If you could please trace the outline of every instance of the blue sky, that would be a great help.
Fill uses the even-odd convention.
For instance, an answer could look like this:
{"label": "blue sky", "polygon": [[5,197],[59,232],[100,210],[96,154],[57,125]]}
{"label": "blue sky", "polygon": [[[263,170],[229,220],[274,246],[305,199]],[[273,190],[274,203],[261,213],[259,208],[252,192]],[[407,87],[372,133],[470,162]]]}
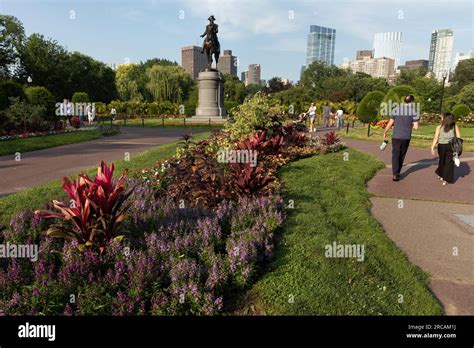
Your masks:
{"label": "blue sky", "polygon": [[337,29],[335,64],[340,65],[345,59],[354,59],[356,49],[372,49],[374,32],[403,31],[401,62],[412,59],[428,59],[431,32],[435,29],[453,28],[454,32],[454,53],[461,52],[467,53],[474,48],[474,2],[470,0],[375,1],[315,0],[78,0],[0,0],[0,13],[14,15],[22,21],[28,34],[38,32],[57,41],[71,51],[79,51],[107,63],[140,62],[152,57],[166,58],[180,63],[180,47],[202,43],[200,36],[211,13],[215,16],[220,29],[221,49],[231,49],[239,59],[238,74],[252,63],[261,64],[263,79],[279,76],[295,81],[299,79],[300,68],[305,62],[306,39],[311,24],[326,26]]}

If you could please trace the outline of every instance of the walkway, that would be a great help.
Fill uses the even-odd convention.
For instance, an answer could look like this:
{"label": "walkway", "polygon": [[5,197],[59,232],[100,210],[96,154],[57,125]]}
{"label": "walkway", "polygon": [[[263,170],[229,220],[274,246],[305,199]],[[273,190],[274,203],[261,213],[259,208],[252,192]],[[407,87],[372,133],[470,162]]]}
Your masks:
{"label": "walkway", "polygon": [[102,138],[86,142],[61,146],[32,152],[22,153],[20,161],[15,161],[14,155],[0,156],[0,197],[21,191],[27,188],[34,186],[78,172],[97,165],[101,160],[112,161],[125,158],[128,153],[131,157],[137,153],[159,145],[177,140],[181,135],[189,133],[197,133],[205,131],[204,129],[161,128],[121,127],[121,134],[115,136]]}
{"label": "walkway", "polygon": [[443,186],[434,173],[437,161],[431,155],[429,149],[411,147],[408,151],[401,181],[393,183],[391,169],[391,147],[387,146],[384,152],[378,149],[379,143],[355,140],[345,140],[350,147],[373,154],[383,160],[386,166],[368,184],[368,190],[372,195],[372,214],[380,222],[387,234],[406,254],[408,259],[430,275],[430,285],[433,292],[442,304],[448,315],[474,315],[474,175],[471,171],[474,164],[474,153],[463,153],[461,166],[455,170],[455,184]]}

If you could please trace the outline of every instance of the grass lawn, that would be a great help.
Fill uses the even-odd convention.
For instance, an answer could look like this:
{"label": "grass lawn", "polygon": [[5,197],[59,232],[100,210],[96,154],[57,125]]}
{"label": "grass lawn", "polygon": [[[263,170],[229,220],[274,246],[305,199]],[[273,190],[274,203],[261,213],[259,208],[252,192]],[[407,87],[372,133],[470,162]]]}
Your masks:
{"label": "grass lawn", "polygon": [[[304,315],[438,315],[443,313],[440,306],[427,287],[427,275],[411,263],[386,235],[380,225],[371,215],[369,196],[366,190],[366,183],[384,164],[371,155],[349,149],[349,161],[343,161],[344,152],[313,157],[294,162],[282,168],[281,173],[286,200],[294,200],[294,210],[288,210],[289,215],[283,226],[275,253],[275,258],[264,274],[240,301],[236,314]],[[365,258],[362,262],[349,258],[325,258],[325,247],[335,241],[339,244],[359,244],[365,246]]]}
{"label": "grass lawn", "polygon": [[[15,212],[26,210],[34,210],[42,208],[47,203],[55,199],[60,199],[66,197],[61,184],[61,180],[54,180],[47,183],[7,196],[0,199],[0,223],[8,223]],[[129,168],[129,173],[135,170],[139,170],[145,167],[154,165],[157,160],[163,159],[174,155],[178,141],[161,145],[133,156],[130,161],[120,160],[114,162],[115,166],[115,172],[114,176],[119,176],[125,168]],[[193,138],[196,141],[204,139],[208,137],[210,132],[195,134]],[[96,174],[97,167],[93,167],[85,172],[91,177]]]}
{"label": "grass lawn", "polygon": [[[207,123],[198,124],[194,123],[190,123],[188,119],[186,119],[186,124],[182,118],[165,118],[164,120],[161,118],[145,118],[143,123],[144,127],[168,127],[203,128],[222,128],[224,124],[217,124],[215,123],[210,125]],[[142,127],[142,118],[134,118],[132,119],[127,119],[125,125],[125,126],[136,127]],[[124,125],[123,119],[118,119],[113,123],[123,127]],[[110,124],[110,119],[104,122],[105,125]]]}
{"label": "grass lawn", "polygon": [[104,136],[99,129],[95,129],[91,130],[86,130],[54,135],[42,136],[20,139],[0,141],[0,156],[13,154],[17,152],[21,153],[49,148],[63,145],[84,142],[100,138]]}
{"label": "grass lawn", "polygon": [[[367,126],[359,126],[354,128],[350,128],[347,136],[345,128],[339,132],[339,135],[348,139],[356,139],[372,141],[381,143],[383,138],[383,128],[371,128],[370,137],[367,137]],[[413,131],[413,136],[409,145],[426,148],[431,148],[432,140],[435,131],[436,125],[421,125],[418,129]],[[474,127],[466,127],[461,126],[460,129],[462,137],[464,140],[464,151],[474,151]]]}

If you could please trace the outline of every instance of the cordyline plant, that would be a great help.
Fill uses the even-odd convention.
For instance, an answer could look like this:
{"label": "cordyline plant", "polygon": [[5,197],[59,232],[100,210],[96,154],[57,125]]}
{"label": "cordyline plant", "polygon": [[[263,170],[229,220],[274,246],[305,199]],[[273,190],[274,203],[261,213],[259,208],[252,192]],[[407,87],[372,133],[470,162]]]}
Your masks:
{"label": "cordyline plant", "polygon": [[[117,236],[117,228],[120,222],[123,221],[130,204],[123,205],[133,190],[125,191],[125,182],[127,169],[115,183],[113,177],[114,165],[107,166],[102,160],[93,181],[85,174],[81,174],[72,182],[68,177],[64,177],[62,186],[70,198],[70,202],[60,202],[54,199],[53,206],[59,211],[39,211],[35,212],[46,218],[56,218],[61,221],[52,225],[46,232],[47,236],[77,239],[79,248],[90,247],[96,247],[103,253],[107,244],[113,239],[122,239],[123,236]],[[71,222],[73,227],[69,225],[64,222]]]}

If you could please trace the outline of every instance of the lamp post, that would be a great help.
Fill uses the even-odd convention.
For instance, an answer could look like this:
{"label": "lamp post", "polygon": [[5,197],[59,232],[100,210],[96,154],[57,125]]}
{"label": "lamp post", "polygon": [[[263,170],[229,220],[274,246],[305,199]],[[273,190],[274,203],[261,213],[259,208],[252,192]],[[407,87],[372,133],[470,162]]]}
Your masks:
{"label": "lamp post", "polygon": [[30,85],[31,84],[33,80],[32,80],[31,76],[28,76],[27,81],[29,87]]}
{"label": "lamp post", "polygon": [[444,96],[445,82],[447,78],[448,74],[447,70],[446,72],[445,70],[442,75],[442,88],[440,102],[440,114],[442,114],[443,100]]}

